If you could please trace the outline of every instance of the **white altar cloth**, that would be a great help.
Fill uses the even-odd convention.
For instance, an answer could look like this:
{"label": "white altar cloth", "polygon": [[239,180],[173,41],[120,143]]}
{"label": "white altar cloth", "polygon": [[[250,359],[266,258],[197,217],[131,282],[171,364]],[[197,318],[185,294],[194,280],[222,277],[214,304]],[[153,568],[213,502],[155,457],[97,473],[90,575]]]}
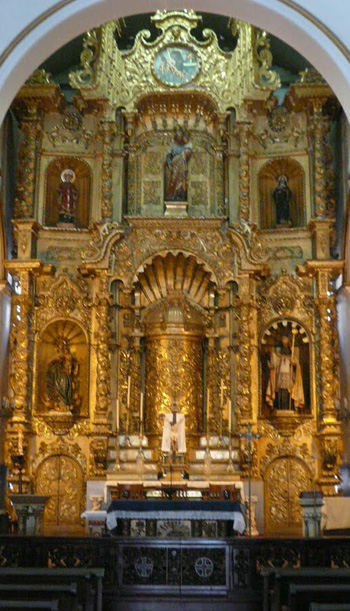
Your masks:
{"label": "white altar cloth", "polygon": [[321,527],[322,530],[350,529],[350,497],[340,497],[324,497],[323,501]]}

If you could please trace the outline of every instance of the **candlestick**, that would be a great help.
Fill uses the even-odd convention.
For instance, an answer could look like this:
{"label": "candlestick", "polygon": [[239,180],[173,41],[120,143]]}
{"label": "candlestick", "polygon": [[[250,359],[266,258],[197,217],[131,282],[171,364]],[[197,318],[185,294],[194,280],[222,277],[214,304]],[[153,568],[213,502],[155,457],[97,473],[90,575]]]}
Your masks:
{"label": "candlestick", "polygon": [[131,389],[131,377],[132,376],[128,375],[127,382],[127,406],[129,409],[130,405]]}
{"label": "candlestick", "polygon": [[208,388],[207,391],[207,435],[209,438],[209,428],[210,410],[210,388]]}
{"label": "candlestick", "polygon": [[224,386],[223,381],[221,378],[220,389],[220,398],[221,408],[223,408],[224,398]]}
{"label": "candlestick", "polygon": [[23,448],[23,433],[21,429],[20,429],[18,433],[18,454],[22,454],[24,453]]}
{"label": "candlestick", "polygon": [[232,407],[231,400],[229,400],[228,403],[228,423],[229,435],[231,435],[232,423]]}
{"label": "candlestick", "polygon": [[116,431],[119,432],[120,416],[119,404],[119,400],[117,397],[116,404]]}
{"label": "candlestick", "polygon": [[140,399],[140,434],[142,433],[143,419],[143,412],[144,398],[144,394],[145,393],[141,392]]}

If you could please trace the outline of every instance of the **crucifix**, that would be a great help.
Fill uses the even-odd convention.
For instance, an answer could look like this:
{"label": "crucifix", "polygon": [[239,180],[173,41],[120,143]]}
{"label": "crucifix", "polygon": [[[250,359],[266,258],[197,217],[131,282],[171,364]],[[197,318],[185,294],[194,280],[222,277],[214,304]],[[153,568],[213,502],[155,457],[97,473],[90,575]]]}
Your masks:
{"label": "crucifix", "polygon": [[247,433],[238,434],[240,438],[246,439],[247,443],[247,453],[248,475],[248,532],[250,538],[251,536],[251,476],[252,454],[252,440],[261,438],[261,435],[257,433],[252,433],[251,424],[247,424]]}

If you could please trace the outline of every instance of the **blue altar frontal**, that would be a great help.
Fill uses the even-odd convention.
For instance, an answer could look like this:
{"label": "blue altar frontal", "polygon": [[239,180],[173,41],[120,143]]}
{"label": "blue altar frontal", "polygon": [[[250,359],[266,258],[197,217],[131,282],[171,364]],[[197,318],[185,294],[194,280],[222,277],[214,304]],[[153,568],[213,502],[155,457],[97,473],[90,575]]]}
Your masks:
{"label": "blue altar frontal", "polygon": [[112,501],[107,511],[107,527],[114,535],[131,536],[157,536],[161,537],[176,536],[193,537],[228,536],[237,532],[241,535],[245,529],[245,522],[241,507],[238,502],[221,500],[216,501],[182,500],[127,500],[123,499]]}

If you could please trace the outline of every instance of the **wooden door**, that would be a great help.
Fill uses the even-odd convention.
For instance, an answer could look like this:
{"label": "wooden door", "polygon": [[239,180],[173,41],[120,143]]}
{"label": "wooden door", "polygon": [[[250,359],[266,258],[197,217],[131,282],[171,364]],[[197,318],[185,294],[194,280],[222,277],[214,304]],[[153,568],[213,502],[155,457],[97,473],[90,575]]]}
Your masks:
{"label": "wooden door", "polygon": [[69,456],[63,455],[58,455],[45,459],[38,469],[36,479],[36,487],[37,493],[50,496],[44,512],[44,534],[65,534],[82,532],[80,516],[82,511],[83,493],[83,473],[81,468],[77,462]]}
{"label": "wooden door", "polygon": [[301,461],[293,457],[283,457],[273,461],[268,467],[265,478],[265,526],[266,534],[297,535],[302,535],[302,515],[299,500],[300,492],[310,489],[308,469],[305,464]]}

